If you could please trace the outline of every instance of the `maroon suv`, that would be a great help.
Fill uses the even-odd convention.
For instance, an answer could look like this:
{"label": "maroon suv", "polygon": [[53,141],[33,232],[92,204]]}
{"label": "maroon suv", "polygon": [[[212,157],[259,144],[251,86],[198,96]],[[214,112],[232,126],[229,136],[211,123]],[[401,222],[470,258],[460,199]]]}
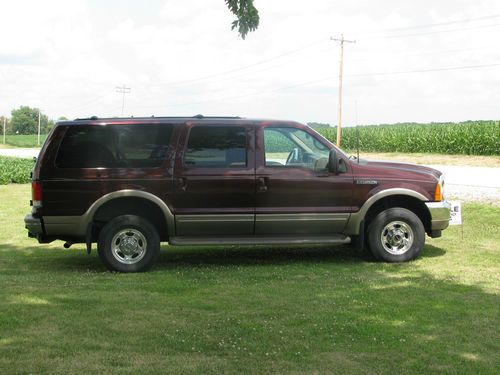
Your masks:
{"label": "maroon suv", "polygon": [[358,160],[347,155],[309,127],[294,122],[220,117],[199,117],[93,118],[59,122],[46,140],[33,171],[32,194],[32,213],[24,218],[29,234],[43,244],[58,239],[66,241],[66,248],[74,243],[86,243],[89,253],[93,242],[97,242],[98,254],[108,269],[125,272],[141,271],[150,268],[159,253],[161,240],[173,245],[284,244],[340,244],[355,243],[359,247],[367,246],[377,259],[390,262],[406,261],[417,257],[424,245],[425,234],[437,238],[448,225],[450,206],[443,198],[443,179],[440,171],[416,165]]}

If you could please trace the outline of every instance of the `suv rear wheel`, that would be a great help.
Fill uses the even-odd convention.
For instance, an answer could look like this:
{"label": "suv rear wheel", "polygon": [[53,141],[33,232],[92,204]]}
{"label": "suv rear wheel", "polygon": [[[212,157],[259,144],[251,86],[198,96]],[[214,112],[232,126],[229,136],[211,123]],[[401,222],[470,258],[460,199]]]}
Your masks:
{"label": "suv rear wheel", "polygon": [[104,226],[99,235],[98,244],[98,253],[101,260],[110,271],[127,272],[139,272],[148,270],[153,264],[159,254],[160,248],[160,242],[158,233],[154,226],[147,220],[141,217],[134,215],[123,215],[115,218],[110,221]]}
{"label": "suv rear wheel", "polygon": [[368,228],[368,240],[370,249],[374,257],[379,260],[389,262],[402,262],[414,259],[419,255],[423,248],[425,241],[425,233],[423,225],[419,217],[409,210],[402,208],[392,208],[384,211],[380,212],[370,224]]}

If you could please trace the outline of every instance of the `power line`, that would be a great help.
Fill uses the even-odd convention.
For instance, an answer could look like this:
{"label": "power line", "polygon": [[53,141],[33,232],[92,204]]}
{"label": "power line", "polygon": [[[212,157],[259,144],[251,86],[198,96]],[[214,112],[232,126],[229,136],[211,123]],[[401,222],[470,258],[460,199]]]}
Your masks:
{"label": "power line", "polygon": [[500,66],[500,63],[494,63],[490,64],[486,64],[463,66],[435,68],[415,70],[388,72],[366,73],[354,74],[346,75],[352,77],[375,76],[381,76],[394,75],[416,73],[434,72],[441,71],[461,70],[468,69],[474,69],[487,68],[496,66]]}
{"label": "power line", "polygon": [[163,86],[168,85],[174,87],[180,85],[206,80],[220,76],[226,75],[243,70],[259,65],[290,55],[300,52],[327,41],[326,39],[321,39],[296,49],[290,50],[281,54],[273,56],[273,57],[258,61],[254,63],[240,67],[205,76],[187,80],[174,82],[169,82],[151,85],[148,85],[148,87]]}
{"label": "power line", "polygon": [[125,94],[129,94],[131,92],[131,88],[126,86],[124,83],[122,86],[117,86],[116,88],[116,92],[121,93],[122,93],[122,103],[121,114],[123,117],[124,112]]}
{"label": "power line", "polygon": [[496,23],[498,24],[481,25],[465,28],[452,29],[440,30],[431,31],[419,33],[399,35],[372,36],[367,37],[361,39],[365,40],[382,39],[392,39],[410,37],[428,35],[444,33],[453,32],[458,32],[470,30],[477,29],[487,28],[500,26],[500,23]]}
{"label": "power line", "polygon": [[[338,78],[338,76],[331,76],[323,78],[286,86],[274,89],[264,91],[245,94],[234,96],[229,96],[211,99],[203,100],[195,102],[177,103],[169,105],[170,107],[181,106],[203,104],[203,103],[214,102],[230,99],[237,99],[254,96],[258,96],[285,90],[292,88],[311,85],[312,84],[323,82]],[[405,74],[424,73],[429,72],[474,69],[488,68],[498,66],[500,66],[500,63],[494,63],[490,64],[474,65],[424,69],[389,72],[381,72],[365,73],[345,75],[347,77],[379,76],[384,76]],[[160,105],[156,106],[140,107],[143,108],[155,108],[160,107]]]}
{"label": "power line", "polygon": [[468,23],[481,20],[500,18],[500,13],[495,15],[485,16],[473,18],[469,18],[453,21],[444,22],[428,24],[423,25],[419,25],[404,27],[391,28],[383,29],[378,29],[365,32],[362,34],[356,34],[361,35],[369,33],[370,34],[380,32],[385,32],[400,31],[416,29],[425,28],[429,28],[449,25],[458,24]]}

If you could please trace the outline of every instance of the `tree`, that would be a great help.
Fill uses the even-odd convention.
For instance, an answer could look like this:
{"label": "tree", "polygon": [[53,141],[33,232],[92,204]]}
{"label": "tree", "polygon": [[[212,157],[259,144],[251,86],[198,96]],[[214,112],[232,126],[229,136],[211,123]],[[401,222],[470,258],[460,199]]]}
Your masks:
{"label": "tree", "polygon": [[259,24],[260,17],[258,11],[255,7],[253,3],[254,0],[224,0],[229,9],[237,18],[236,20],[232,22],[232,30],[237,28],[240,35],[243,40],[248,33],[257,29]]}
{"label": "tree", "polygon": [[[12,110],[11,124],[12,132],[16,134],[38,134],[38,120],[39,108],[31,108],[28,106],[22,106],[18,109]],[[41,132],[46,133],[48,128],[49,120],[47,116],[42,114],[41,117]]]}

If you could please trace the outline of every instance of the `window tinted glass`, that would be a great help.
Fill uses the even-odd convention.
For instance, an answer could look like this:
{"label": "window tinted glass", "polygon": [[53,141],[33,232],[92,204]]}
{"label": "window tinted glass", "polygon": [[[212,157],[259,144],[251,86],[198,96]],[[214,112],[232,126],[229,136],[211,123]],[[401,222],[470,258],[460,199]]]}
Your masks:
{"label": "window tinted glass", "polygon": [[170,125],[138,125],[85,126],[73,126],[69,127],[61,144],[56,160],[56,166],[63,168],[93,168],[98,167],[115,168],[148,168],[160,166],[165,158],[169,143],[172,129]]}
{"label": "window tinted glass", "polygon": [[191,129],[185,156],[185,165],[196,167],[243,167],[247,165],[246,140],[246,133],[245,128],[241,127],[205,126],[198,126]]}
{"label": "window tinted glass", "polygon": [[264,129],[264,138],[266,166],[279,167],[304,167],[319,171],[326,169],[328,163],[329,149],[321,143],[313,136],[301,129],[285,127],[269,127]]}

